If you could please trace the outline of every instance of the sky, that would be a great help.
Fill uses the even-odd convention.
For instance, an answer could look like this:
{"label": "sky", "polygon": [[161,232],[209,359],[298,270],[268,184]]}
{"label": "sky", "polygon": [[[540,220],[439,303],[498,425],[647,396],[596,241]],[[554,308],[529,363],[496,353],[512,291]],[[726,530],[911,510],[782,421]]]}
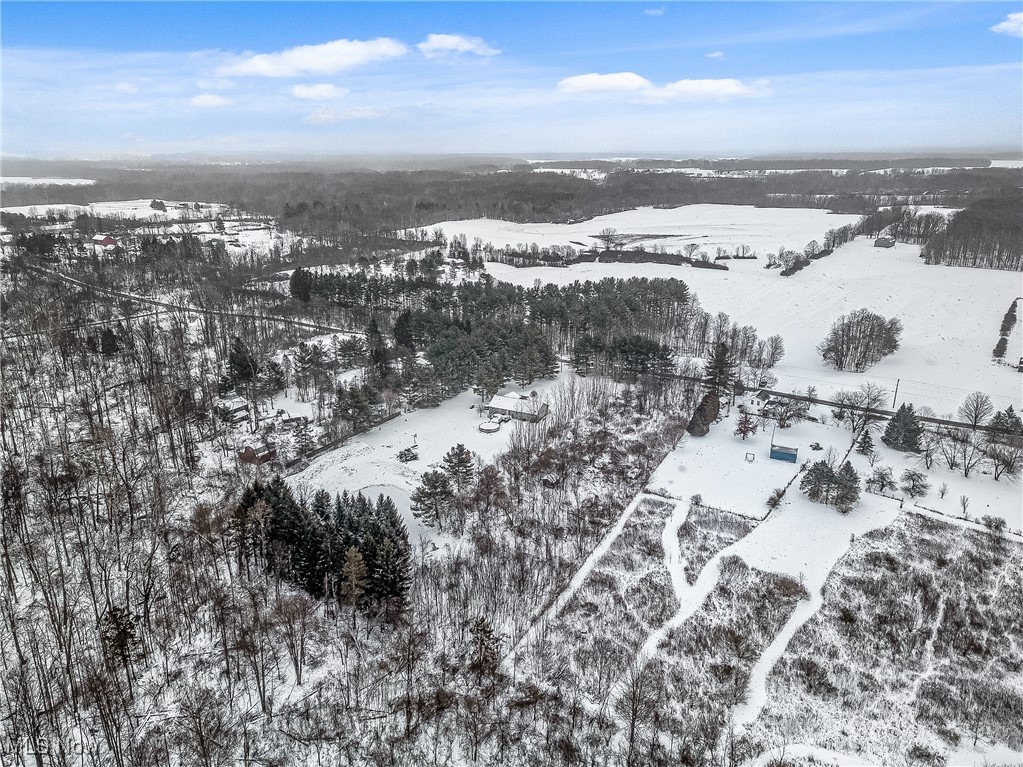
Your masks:
{"label": "sky", "polygon": [[1015,151],[1023,150],[1023,9],[1019,2],[632,2],[548,3],[520,2],[29,2],[2,0],[0,7],[2,62],[2,152],[8,156],[87,158],[174,153],[234,154],[493,153],[521,156],[567,153],[697,156],[863,152]]}

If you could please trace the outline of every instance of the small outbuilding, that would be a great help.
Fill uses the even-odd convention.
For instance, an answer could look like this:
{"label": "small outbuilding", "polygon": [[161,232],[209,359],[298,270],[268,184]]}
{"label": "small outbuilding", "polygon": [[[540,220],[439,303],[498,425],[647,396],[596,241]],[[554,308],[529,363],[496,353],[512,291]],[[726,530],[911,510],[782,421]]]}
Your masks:
{"label": "small outbuilding", "polygon": [[277,456],[276,446],[272,444],[264,443],[253,445],[245,445],[242,450],[238,453],[238,459],[240,462],[254,465],[261,465],[274,460]]}
{"label": "small outbuilding", "polygon": [[547,415],[550,406],[545,402],[539,402],[536,396],[523,394],[514,391],[503,395],[495,395],[487,405],[488,413],[491,417],[495,415],[506,415],[517,420],[532,422],[537,422],[541,420]]}
{"label": "small outbuilding", "polygon": [[785,461],[793,463],[797,463],[798,452],[797,448],[788,447],[772,443],[770,451],[770,458],[772,459]]}
{"label": "small outbuilding", "polygon": [[895,239],[891,237],[887,236],[883,236],[876,239],[874,245],[875,247],[888,248],[894,247],[896,243]]}

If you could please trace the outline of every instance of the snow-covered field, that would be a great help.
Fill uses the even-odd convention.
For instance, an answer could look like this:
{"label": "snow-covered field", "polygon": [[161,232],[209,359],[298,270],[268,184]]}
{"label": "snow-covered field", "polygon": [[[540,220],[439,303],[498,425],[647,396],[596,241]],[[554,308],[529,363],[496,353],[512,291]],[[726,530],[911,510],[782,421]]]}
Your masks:
{"label": "snow-covered field", "polygon": [[151,208],[152,199],[97,202],[86,205],[54,203],[38,205],[14,206],[1,208],[3,212],[45,217],[51,213],[57,215],[64,213],[72,217],[81,213],[88,213],[95,216],[145,219],[157,221],[164,220],[200,219],[212,217],[227,209],[226,205],[218,203],[199,202],[200,210],[194,209],[195,201],[188,202],[164,200],[166,212]]}
{"label": "snow-covered field", "polygon": [[[586,247],[600,245],[593,237],[606,228],[613,228],[623,235],[630,236],[630,245],[662,246],[670,250],[679,250],[688,243],[696,243],[712,255],[717,246],[731,249],[738,245],[747,245],[761,254],[777,251],[779,247],[801,250],[811,240],[822,241],[826,230],[857,222],[859,216],[831,213],[823,210],[796,208],[759,208],[751,206],[699,204],[667,209],[645,207],[599,217],[574,224],[516,223],[493,219],[479,219],[443,222],[436,225],[448,235],[465,234],[470,243],[475,236],[498,247],[535,242],[541,247],[582,243]],[[639,235],[651,235],[649,240]]]}
{"label": "snow-covered field", "polygon": [[92,185],[96,183],[96,179],[78,178],[54,177],[31,177],[5,176],[0,178],[0,188],[17,185],[48,185],[79,186]]}
{"label": "snow-covered field", "polygon": [[[1004,271],[924,265],[915,245],[899,244],[889,249],[873,248],[873,240],[861,237],[789,278],[763,268],[765,260],[728,261],[729,272],[659,264],[580,263],[567,268],[543,267],[520,269],[498,263],[486,264],[494,278],[529,287],[537,280],[563,285],[578,281],[638,277],[674,277],[687,282],[710,313],[724,311],[741,324],[752,324],[762,337],[780,333],[786,344],[786,355],[775,370],[781,391],[816,386],[822,396],[872,380],[893,392],[898,384],[898,401],[931,407],[939,414],[954,413],[968,392],[982,390],[990,396],[999,410],[1012,403],[1019,411],[1021,375],[1012,367],[992,364],[991,356],[1002,317],[1012,301],[1023,293],[1020,274]],[[905,326],[900,350],[861,374],[826,369],[815,349],[839,316],[864,307],[887,317],[897,316]],[[582,230],[599,230],[593,222],[569,226],[545,225],[549,244],[565,244]],[[1006,361],[1018,360],[1023,354],[1023,341],[1018,331],[1011,336]],[[822,214],[826,225],[833,218]],[[784,217],[793,211],[778,211]]]}

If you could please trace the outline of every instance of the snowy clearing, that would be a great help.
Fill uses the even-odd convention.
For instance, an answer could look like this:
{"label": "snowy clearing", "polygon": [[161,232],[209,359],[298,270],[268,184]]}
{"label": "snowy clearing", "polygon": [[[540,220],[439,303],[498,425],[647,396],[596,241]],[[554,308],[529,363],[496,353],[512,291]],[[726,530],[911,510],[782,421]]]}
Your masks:
{"label": "snowy clearing", "polygon": [[[315,490],[324,489],[333,494],[344,491],[391,494],[408,527],[411,540],[430,539],[434,536],[411,515],[410,496],[417,486],[422,473],[434,467],[454,444],[460,443],[486,462],[506,449],[515,422],[504,423],[496,434],[479,432],[479,424],[487,418],[475,409],[482,399],[470,390],[433,407],[411,411],[355,437],[338,449],[317,457],[307,467],[288,478],[295,485],[304,484]],[[537,381],[525,389],[542,395],[575,374],[567,371],[556,379]],[[419,460],[403,464],[397,458],[397,452],[416,443]]]}
{"label": "snowy clearing", "polygon": [[[475,236],[498,247],[535,243],[542,247],[585,242],[588,246],[600,244],[592,238],[605,228],[613,228],[630,239],[630,246],[648,244],[678,250],[691,241],[712,253],[717,246],[732,248],[738,245],[747,245],[762,254],[783,247],[800,250],[811,240],[821,241],[826,230],[857,222],[859,216],[831,213],[824,210],[799,208],[758,208],[750,206],[699,204],[666,209],[645,207],[603,216],[572,224],[516,223],[493,219],[479,219],[443,222],[436,225],[448,235],[465,234],[470,244]],[[650,239],[644,239],[638,235],[651,235]]]}

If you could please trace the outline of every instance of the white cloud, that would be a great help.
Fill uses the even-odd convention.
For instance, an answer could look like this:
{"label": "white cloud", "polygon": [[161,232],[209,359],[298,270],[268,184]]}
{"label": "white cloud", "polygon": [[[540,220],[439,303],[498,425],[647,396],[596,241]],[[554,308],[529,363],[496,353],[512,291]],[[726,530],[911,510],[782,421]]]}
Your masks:
{"label": "white cloud", "polygon": [[274,53],[249,55],[236,63],[220,67],[216,73],[220,76],[244,76],[289,77],[308,74],[328,75],[374,62],[399,57],[408,51],[404,44],[391,38],[377,38],[365,41],[341,39],[323,44],[300,46]]}
{"label": "white cloud", "polygon": [[1008,15],[1006,19],[998,24],[990,28],[993,31],[1000,34],[1004,34],[1017,37],[1023,37],[1023,13],[1013,13]]}
{"label": "white cloud", "polygon": [[665,12],[665,7],[660,7],[658,8],[648,8],[643,11],[644,14],[650,16],[662,16]]}
{"label": "white cloud", "polygon": [[323,84],[305,85],[295,85],[290,89],[290,93],[296,98],[308,100],[329,100],[341,98],[349,92],[329,83],[321,83]]}
{"label": "white cloud", "polygon": [[716,51],[705,54],[705,57],[711,59],[722,59],[726,56],[723,51]]}
{"label": "white cloud", "polygon": [[735,98],[765,96],[770,94],[767,80],[758,80],[748,84],[736,79],[684,79],[661,86],[656,86],[649,80],[633,72],[624,72],[609,74],[592,73],[565,78],[558,83],[558,91],[573,95],[634,94],[644,101],[653,102],[663,102],[679,100],[704,101],[723,101]]}
{"label": "white cloud", "polygon": [[423,55],[429,58],[433,58],[447,54],[471,53],[480,56],[494,56],[501,52],[486,43],[482,38],[448,34],[429,34],[426,40],[418,44],[417,47]]}
{"label": "white cloud", "polygon": [[559,91],[570,94],[593,93],[636,92],[652,88],[652,83],[644,77],[632,72],[622,72],[607,74],[590,73],[570,77],[560,80],[557,87]]}
{"label": "white cloud", "polygon": [[684,100],[705,101],[710,100],[723,101],[735,98],[770,96],[767,80],[758,80],[748,84],[736,79],[683,79],[656,89],[648,95],[655,100]]}
{"label": "white cloud", "polygon": [[128,82],[119,82],[114,88],[115,92],[126,94],[132,94],[137,93],[139,89],[138,86]]}
{"label": "white cloud", "polygon": [[233,103],[231,100],[216,94],[204,93],[194,97],[189,101],[193,106],[204,107],[218,107],[228,105]]}
{"label": "white cloud", "polygon": [[347,110],[336,110],[324,109],[318,110],[305,117],[304,122],[315,125],[330,124],[345,121],[376,118],[384,114],[383,110],[378,110],[367,107],[359,107]]}

